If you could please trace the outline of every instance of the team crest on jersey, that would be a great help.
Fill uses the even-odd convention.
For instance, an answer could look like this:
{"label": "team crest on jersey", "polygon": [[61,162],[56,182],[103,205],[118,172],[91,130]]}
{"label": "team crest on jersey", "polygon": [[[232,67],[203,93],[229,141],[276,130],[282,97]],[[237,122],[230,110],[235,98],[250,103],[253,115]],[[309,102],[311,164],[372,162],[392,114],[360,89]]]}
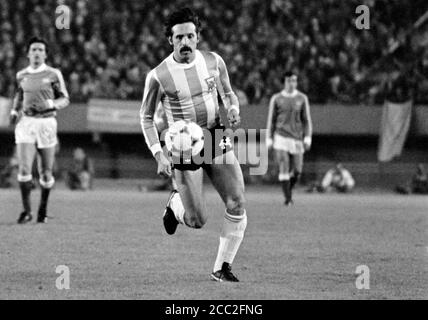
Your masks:
{"label": "team crest on jersey", "polygon": [[303,101],[299,99],[299,101],[298,99],[295,103],[295,108],[297,109],[301,109],[303,105]]}
{"label": "team crest on jersey", "polygon": [[50,79],[48,78],[43,78],[42,82],[46,84],[49,83],[50,83]]}
{"label": "team crest on jersey", "polygon": [[213,76],[210,77],[205,79],[206,82],[208,87],[208,91],[212,92],[216,87],[216,84],[215,77]]}

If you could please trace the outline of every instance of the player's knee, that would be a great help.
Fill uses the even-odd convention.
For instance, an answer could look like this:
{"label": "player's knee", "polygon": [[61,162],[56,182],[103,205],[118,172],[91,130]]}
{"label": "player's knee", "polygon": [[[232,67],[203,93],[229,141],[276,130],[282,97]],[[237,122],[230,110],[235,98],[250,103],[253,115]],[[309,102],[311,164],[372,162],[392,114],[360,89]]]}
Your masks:
{"label": "player's knee", "polygon": [[195,229],[199,229],[203,227],[206,223],[207,222],[207,218],[203,216],[193,216],[188,219],[187,218],[186,224],[191,227]]}
{"label": "player's knee", "polygon": [[44,170],[41,174],[40,176],[43,181],[47,182],[51,180],[52,180],[53,176],[52,171],[50,170]]}
{"label": "player's knee", "polygon": [[32,168],[29,166],[24,165],[20,165],[19,168],[18,173],[19,171],[19,175],[24,176],[28,176],[32,174]]}
{"label": "player's knee", "polygon": [[232,197],[227,200],[226,205],[227,212],[233,215],[242,215],[245,211],[245,199],[243,195],[239,195],[239,196]]}
{"label": "player's knee", "polygon": [[301,171],[299,170],[294,170],[293,174],[296,180],[298,180],[299,179],[301,175]]}

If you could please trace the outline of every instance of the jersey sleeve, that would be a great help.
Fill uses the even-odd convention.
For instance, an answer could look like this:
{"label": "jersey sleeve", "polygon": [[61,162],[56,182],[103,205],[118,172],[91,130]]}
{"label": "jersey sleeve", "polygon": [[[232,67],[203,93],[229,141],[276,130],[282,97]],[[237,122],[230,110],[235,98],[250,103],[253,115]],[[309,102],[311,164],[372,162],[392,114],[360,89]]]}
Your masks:
{"label": "jersey sleeve", "polygon": [[162,150],[160,143],[159,138],[154,119],[156,110],[156,108],[161,100],[162,94],[162,89],[160,83],[156,78],[154,70],[148,73],[145,83],[143,98],[140,110],[140,121],[145,140],[153,155]]}
{"label": "jersey sleeve", "polygon": [[13,100],[12,111],[17,112],[18,112],[22,109],[23,105],[23,92],[22,88],[20,84],[20,73],[18,72],[16,76],[15,88],[15,92]]}
{"label": "jersey sleeve", "polygon": [[267,122],[267,138],[272,138],[276,129],[276,121],[277,115],[276,102],[275,104],[276,99],[276,95],[275,95],[271,97],[269,104],[269,108]]}
{"label": "jersey sleeve", "polygon": [[221,56],[214,52],[212,53],[216,59],[217,64],[219,72],[219,80],[217,86],[217,88],[225,106],[226,110],[235,109],[239,112],[239,102],[237,97],[232,88],[226,65],[224,61]]}
{"label": "jersey sleeve", "polygon": [[309,101],[306,95],[303,95],[304,99],[304,107],[302,110],[302,119],[304,126],[304,136],[307,137],[312,137],[312,130],[313,132],[312,125],[312,121],[310,111]]}
{"label": "jersey sleeve", "polygon": [[69,96],[68,92],[66,88],[65,82],[61,71],[57,69],[54,69],[55,75],[55,79],[52,83],[52,88],[54,92],[54,97],[55,99],[62,98],[69,98]]}

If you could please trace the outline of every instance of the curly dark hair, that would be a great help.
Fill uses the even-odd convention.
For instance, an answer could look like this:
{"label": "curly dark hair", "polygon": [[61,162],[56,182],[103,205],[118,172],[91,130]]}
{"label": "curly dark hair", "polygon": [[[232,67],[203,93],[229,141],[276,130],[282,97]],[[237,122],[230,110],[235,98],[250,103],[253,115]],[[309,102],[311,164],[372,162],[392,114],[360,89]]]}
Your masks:
{"label": "curly dark hair", "polygon": [[172,30],[173,26],[179,24],[189,22],[193,22],[196,27],[196,32],[198,33],[200,32],[202,28],[201,23],[198,16],[197,15],[194,11],[187,7],[186,7],[173,12],[172,12],[165,22],[165,35],[167,38],[171,37],[173,33]]}
{"label": "curly dark hair", "polygon": [[45,50],[47,55],[48,51],[48,46],[47,42],[43,39],[38,37],[33,37],[28,41],[26,51],[28,53],[32,44],[37,43],[41,43],[45,45]]}
{"label": "curly dark hair", "polygon": [[296,72],[293,70],[288,70],[283,74],[283,78],[282,79],[288,78],[294,76],[298,77],[296,76],[298,76]]}

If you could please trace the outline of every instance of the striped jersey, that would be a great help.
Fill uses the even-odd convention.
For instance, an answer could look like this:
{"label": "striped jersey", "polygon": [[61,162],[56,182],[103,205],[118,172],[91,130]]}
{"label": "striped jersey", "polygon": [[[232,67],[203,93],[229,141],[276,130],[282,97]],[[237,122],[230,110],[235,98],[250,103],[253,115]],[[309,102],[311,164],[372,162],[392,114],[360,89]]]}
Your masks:
{"label": "striped jersey", "polygon": [[293,138],[301,141],[306,136],[312,136],[312,124],[308,99],[306,95],[297,90],[293,93],[289,94],[284,91],[282,91],[272,96],[269,107],[268,124],[267,122],[268,130],[268,137],[272,138],[274,134],[278,134],[284,137]]}
{"label": "striped jersey", "polygon": [[159,142],[158,134],[154,122],[154,115],[159,102],[163,108],[169,125],[176,121],[181,119],[193,121],[203,128],[210,129],[220,123],[219,107],[217,96],[217,86],[220,74],[219,63],[223,62],[221,57],[217,53],[195,50],[195,58],[190,64],[179,63],[174,60],[172,53],[154,69],[149,72],[146,78],[143,99],[140,112],[141,125],[147,144],[151,147]]}
{"label": "striped jersey", "polygon": [[[16,76],[18,91],[18,98],[22,105],[22,111],[25,113],[33,111],[42,112],[50,107],[47,105],[46,100],[51,99],[53,100],[62,97],[69,97],[61,71],[44,64],[35,69],[28,67],[18,72]],[[36,113],[31,116],[38,117],[48,117],[53,116],[57,113],[54,111],[51,112],[43,113]]]}

